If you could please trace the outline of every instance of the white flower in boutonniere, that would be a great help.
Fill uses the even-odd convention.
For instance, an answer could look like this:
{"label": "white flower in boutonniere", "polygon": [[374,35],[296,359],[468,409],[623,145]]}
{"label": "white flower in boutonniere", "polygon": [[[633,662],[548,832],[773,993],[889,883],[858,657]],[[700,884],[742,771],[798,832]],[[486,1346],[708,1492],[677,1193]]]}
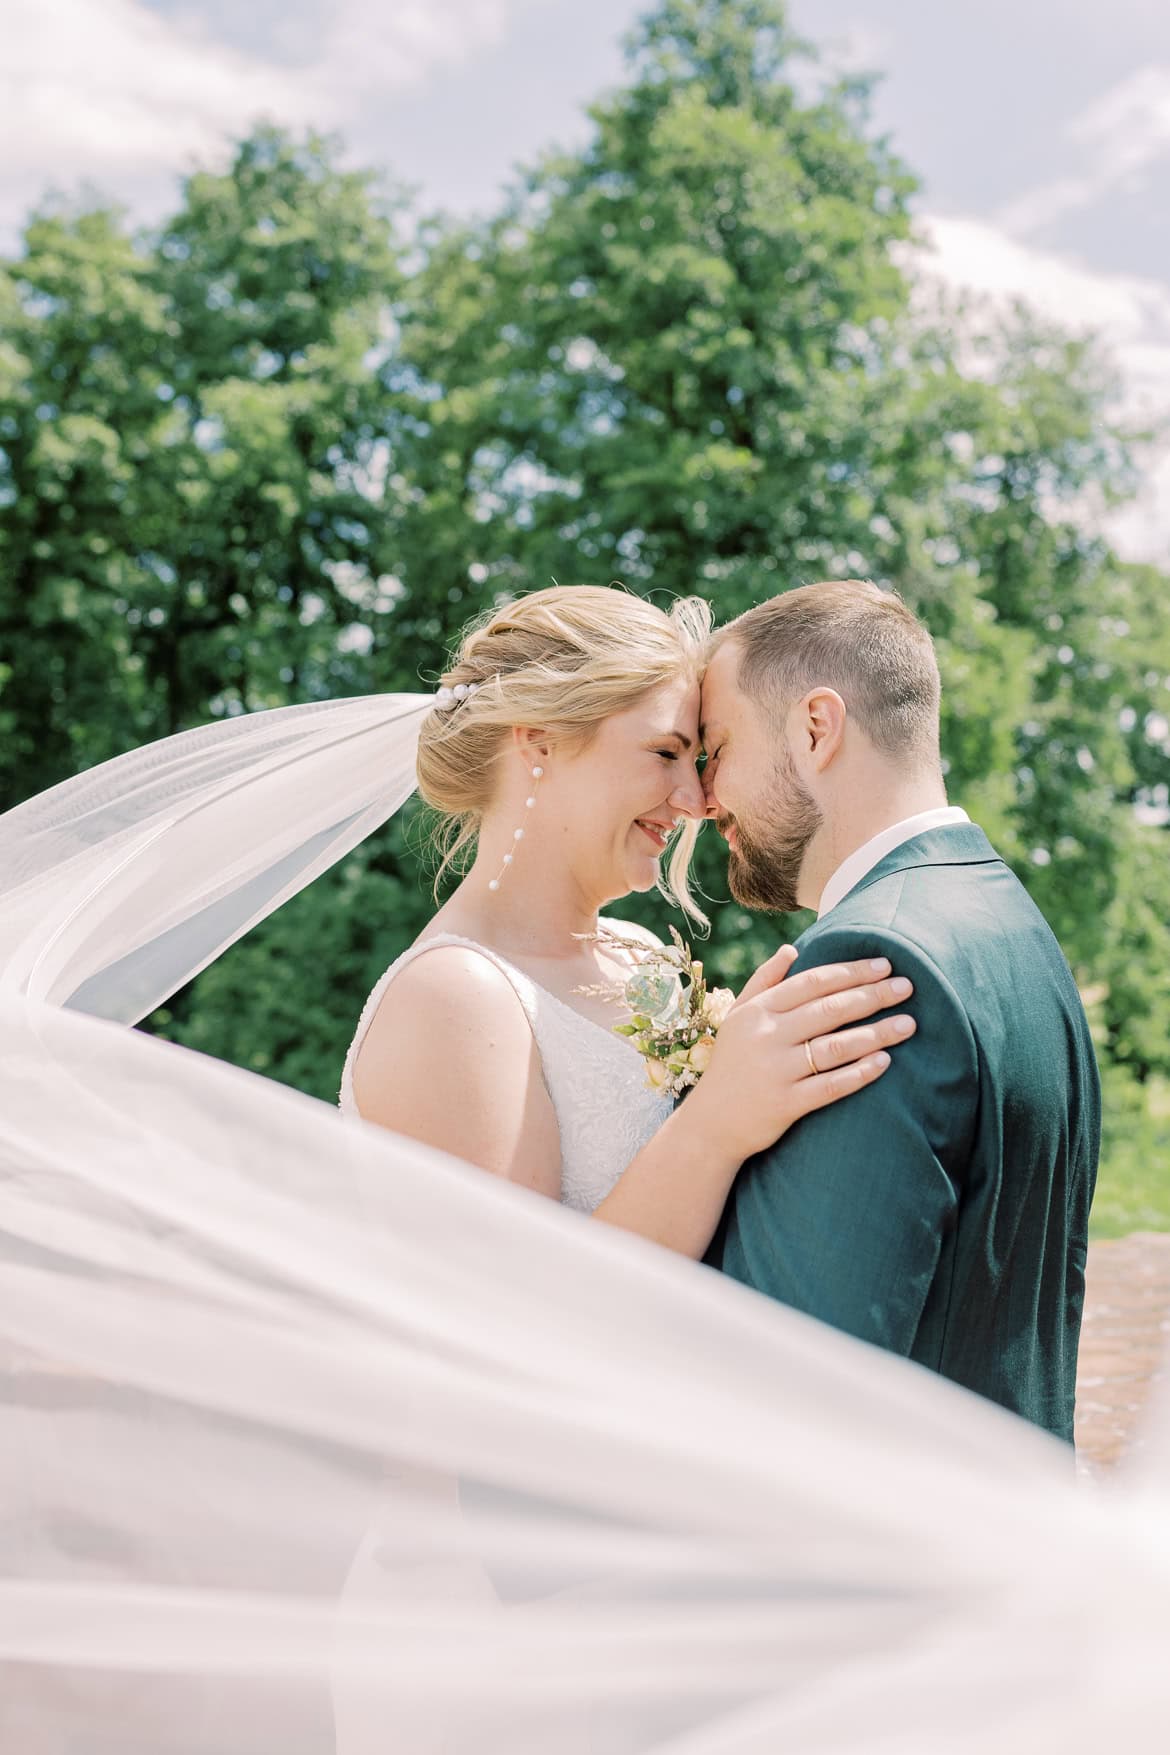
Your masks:
{"label": "white flower in boutonniere", "polygon": [[729,989],[707,987],[702,967],[678,932],[671,927],[672,945],[651,946],[604,926],[596,935],[581,935],[633,958],[636,966],[624,982],[575,990],[621,1004],[629,1012],[629,1021],[613,1025],[614,1032],[627,1038],[646,1061],[648,1085],[663,1095],[676,1096],[697,1083],[711,1061],[717,1033],[737,998]]}

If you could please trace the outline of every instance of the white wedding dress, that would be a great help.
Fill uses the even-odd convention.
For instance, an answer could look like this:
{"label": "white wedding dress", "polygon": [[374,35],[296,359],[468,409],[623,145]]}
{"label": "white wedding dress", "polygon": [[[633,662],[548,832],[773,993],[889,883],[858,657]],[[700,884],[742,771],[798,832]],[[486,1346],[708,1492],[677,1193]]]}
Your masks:
{"label": "white wedding dress", "polygon": [[[45,1755],[335,1755],[334,1703],[347,1713],[341,1752],[388,1755],[843,1755],[1162,1755],[1170,1706],[1170,1400],[1162,1390],[1131,1458],[1105,1490],[1080,1489],[1063,1446],[929,1373],[828,1329],[653,1245],[261,1078],[128,1028],[389,817],[413,789],[416,733],[430,698],[374,697],[277,710],[202,727],[99,766],[0,817],[0,1691],[5,1748]],[[629,1150],[601,1132],[628,1123],[626,1047],[533,995],[532,1015],[565,1134],[566,1186],[586,1207]],[[378,1592],[351,1589],[355,1554],[376,1515],[389,1547]]]}
{"label": "white wedding dress", "polygon": [[[353,1067],[362,1042],[389,984],[410,962],[443,945],[457,945],[482,955],[505,975],[525,1011],[539,1053],[544,1081],[557,1119],[561,1152],[561,1203],[580,1212],[591,1212],[609,1193],[620,1175],[669,1115],[673,1104],[648,1087],[643,1059],[626,1040],[571,1007],[496,952],[468,938],[441,932],[414,944],[389,966],[367,999],[343,1066],[339,1104],[343,1114],[357,1116],[353,1092]],[[642,928],[617,920],[601,922],[650,945],[660,942]]]}

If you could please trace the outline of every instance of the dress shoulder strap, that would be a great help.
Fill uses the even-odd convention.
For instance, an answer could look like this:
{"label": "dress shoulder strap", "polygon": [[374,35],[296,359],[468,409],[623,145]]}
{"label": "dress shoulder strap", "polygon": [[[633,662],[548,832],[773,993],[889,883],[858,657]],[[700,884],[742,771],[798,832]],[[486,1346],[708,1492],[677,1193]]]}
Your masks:
{"label": "dress shoulder strap", "polygon": [[536,1009],[536,993],[534,984],[525,974],[495,951],[473,939],[450,933],[438,933],[414,943],[387,969],[380,985],[383,992],[391,979],[410,963],[431,950],[445,946],[451,946],[473,951],[495,965],[509,981],[530,1021],[534,1020]]}

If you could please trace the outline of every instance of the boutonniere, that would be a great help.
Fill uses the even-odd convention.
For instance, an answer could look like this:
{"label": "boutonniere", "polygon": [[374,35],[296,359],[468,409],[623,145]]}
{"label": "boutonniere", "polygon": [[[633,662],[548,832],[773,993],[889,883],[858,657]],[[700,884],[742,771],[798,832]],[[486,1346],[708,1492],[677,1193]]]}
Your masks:
{"label": "boutonniere", "polygon": [[629,1021],[613,1025],[613,1032],[630,1040],[646,1063],[647,1083],[660,1094],[675,1097],[697,1083],[710,1061],[719,1029],[736,1001],[734,992],[725,988],[708,989],[701,964],[676,929],[671,927],[671,945],[651,946],[604,926],[596,934],[574,935],[612,948],[632,957],[635,966],[625,981],[574,990],[621,1005],[630,1013]]}

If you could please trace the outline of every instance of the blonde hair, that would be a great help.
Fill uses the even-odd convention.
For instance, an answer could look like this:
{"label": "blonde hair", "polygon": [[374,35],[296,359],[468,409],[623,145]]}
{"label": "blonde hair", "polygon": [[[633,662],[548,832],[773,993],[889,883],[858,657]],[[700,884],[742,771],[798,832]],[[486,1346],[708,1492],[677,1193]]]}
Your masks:
{"label": "blonde hair", "polygon": [[[710,606],[696,597],[677,599],[666,612],[621,587],[555,586],[530,593],[488,613],[465,630],[457,653],[442,679],[443,686],[476,685],[454,708],[434,710],[425,717],[419,741],[417,768],[419,792],[441,819],[434,837],[441,859],[435,881],[436,894],[444,873],[471,849],[494,791],[496,767],[514,727],[546,730],[550,739],[575,751],[585,748],[604,720],[635,705],[644,695],[684,674],[700,675],[711,625]],[[702,924],[707,920],[689,892],[688,873],[699,825],[687,821],[675,842],[660,889]]]}
{"label": "blonde hair", "polygon": [[776,718],[783,718],[792,704],[817,685],[834,688],[871,742],[905,768],[939,767],[940,678],[931,635],[897,594],[865,580],[824,581],[793,589],[754,607],[720,629],[713,646],[733,642],[739,653],[737,681],[742,692],[763,704]]}

